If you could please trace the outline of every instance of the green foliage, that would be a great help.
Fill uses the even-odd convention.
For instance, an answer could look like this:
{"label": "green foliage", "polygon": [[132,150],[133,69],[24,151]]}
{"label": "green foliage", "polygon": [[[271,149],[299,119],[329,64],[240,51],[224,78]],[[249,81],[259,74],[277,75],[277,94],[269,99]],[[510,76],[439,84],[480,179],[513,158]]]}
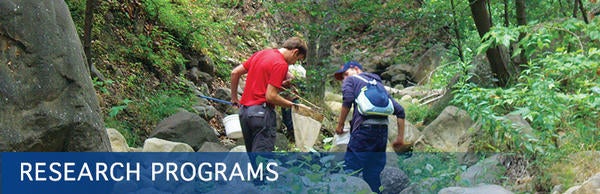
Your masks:
{"label": "green foliage", "polygon": [[72,17],[74,22],[76,23],[77,32],[81,35],[83,35],[83,30],[85,13],[86,1],[84,0],[67,0],[69,1],[65,1],[65,2],[69,8]]}
{"label": "green foliage", "polygon": [[135,131],[136,124],[132,123],[128,121],[121,121],[114,117],[105,117],[105,126],[108,128],[113,128],[117,130],[121,134],[122,134],[126,141],[129,147],[133,147],[140,146],[143,140],[140,139],[140,134],[137,134]]}
{"label": "green foliage", "polygon": [[105,94],[109,94],[110,92],[108,90],[107,86],[109,86],[113,84],[115,82],[109,79],[105,81],[101,81],[97,79],[99,78],[94,77],[92,81],[95,89],[99,91],[100,91]]}
{"label": "green foliage", "polygon": [[[169,34],[155,29],[149,36],[141,34],[137,35],[131,34],[127,34],[129,40],[131,40],[133,45],[129,48],[124,49],[125,55],[141,61],[146,67],[150,67],[152,72],[153,70],[158,78],[159,77],[172,78],[181,74],[185,67],[186,60],[181,53],[176,50],[180,44]],[[156,42],[160,39],[160,43]]]}
{"label": "green foliage", "polygon": [[[296,159],[285,161],[284,166],[289,166],[288,170],[280,175],[284,177],[290,182],[287,182],[286,187],[278,188],[288,193],[300,193],[304,192],[313,193],[330,193],[335,191],[330,190],[329,184],[321,184],[324,183],[329,183],[333,181],[341,181],[339,180],[332,180],[331,175],[335,173],[343,172],[343,161],[337,161],[335,153],[329,154],[323,154],[316,152],[310,152],[312,153],[298,154]],[[368,191],[354,191],[357,193],[371,193]],[[306,179],[301,178],[301,176],[306,177]],[[344,178],[341,183],[346,181]],[[309,187],[304,186],[309,184]]]}
{"label": "green foliage", "polygon": [[226,54],[225,48],[220,42],[219,37],[228,37],[232,35],[232,29],[235,23],[231,18],[226,15],[226,10],[219,7],[217,3],[205,0],[201,1],[181,0],[176,1],[164,0],[146,0],[143,4],[145,9],[151,17],[155,18],[163,25],[166,31],[173,33],[173,39],[180,43],[185,48],[207,55],[217,63],[217,72],[220,76],[225,77],[229,76],[230,67],[222,64],[226,64],[224,60],[220,55]]}
{"label": "green foliage", "polygon": [[334,137],[326,137],[326,136],[322,134],[323,149],[327,151],[328,150],[329,150],[333,147],[334,141],[333,143]]}
{"label": "green foliage", "polygon": [[[576,20],[566,20],[564,21],[516,28],[516,31],[527,32],[527,36],[518,43],[523,46],[524,50],[515,50],[513,57],[523,52],[530,56],[529,63],[523,67],[516,83],[506,88],[482,88],[464,80],[457,87],[453,102],[468,112],[481,123],[485,136],[476,140],[479,149],[506,152],[514,152],[537,159],[533,164],[541,166],[548,166],[568,153],[584,150],[600,150],[598,140],[600,133],[599,127],[600,97],[600,81],[599,77],[600,59],[599,41],[595,36],[600,31],[597,24],[586,25]],[[502,43],[507,40],[516,40],[517,34],[508,32],[510,28],[498,27],[489,32],[482,47]],[[504,118],[507,113],[518,114],[528,121],[533,129],[532,133],[523,131]],[[545,170],[540,170],[542,175]]]}
{"label": "green foliage", "polygon": [[[513,12],[509,13],[511,25],[503,26],[504,1],[493,1],[490,7],[492,18],[496,25],[482,40],[475,29],[467,1],[454,1],[456,7],[453,14],[449,1],[435,0],[423,0],[420,6],[412,0],[389,1],[378,3],[360,0],[341,1],[260,2],[268,11],[257,10],[256,14],[243,18],[250,21],[268,18],[279,13],[285,13],[283,20],[287,22],[267,32],[244,26],[243,33],[235,32],[237,24],[229,9],[245,6],[243,1],[173,0],[142,0],[140,5],[101,0],[95,19],[94,36],[99,36],[91,43],[97,56],[92,56],[101,71],[116,72],[110,77],[115,80],[93,81],[94,87],[108,98],[104,99],[105,125],[118,129],[125,137],[130,147],[140,144],[141,140],[154,125],[180,108],[189,109],[193,103],[190,91],[172,79],[180,75],[186,62],[182,53],[192,52],[204,54],[214,62],[218,76],[226,79],[232,66],[223,59],[230,56],[234,49],[224,47],[224,42],[229,42],[238,50],[257,50],[257,46],[267,45],[264,33],[277,38],[280,34],[306,37],[312,44],[325,37],[343,52],[339,57],[344,61],[372,56],[356,56],[361,50],[368,50],[372,53],[384,52],[382,45],[392,41],[400,42],[402,46],[394,49],[391,64],[410,63],[414,57],[437,43],[446,43],[454,55],[445,56],[442,65],[432,75],[431,88],[442,88],[457,73],[467,74],[472,57],[492,46],[516,43],[521,47],[514,47],[511,57],[524,53],[528,60],[515,77],[515,82],[504,88],[484,88],[468,82],[468,75],[456,86],[454,104],[464,109],[480,122],[483,135],[474,140],[478,150],[516,152],[534,160],[533,165],[542,166],[553,163],[568,153],[600,149],[600,124],[599,119],[600,95],[599,71],[600,19],[588,24],[576,19],[561,19],[571,14],[572,4],[561,1],[526,1],[529,25],[516,27]],[[456,176],[465,168],[443,157],[417,158],[415,163],[405,163],[404,169],[415,183],[431,177],[442,178],[435,185],[435,191],[459,181]],[[330,84],[331,74],[340,64],[331,63],[329,59],[320,59],[324,67],[306,66],[307,78],[299,83],[300,95],[314,102],[321,102],[323,89]],[[337,164],[304,160],[295,173],[306,174],[310,181],[324,180],[330,172],[322,166]],[[433,112],[425,106],[404,103],[408,120],[416,124]],[[86,1],[78,0],[67,0],[78,31],[81,35]],[[504,118],[507,113],[521,114],[533,128],[533,133],[525,133]],[[464,62],[458,62],[457,43],[463,46]],[[455,38],[453,28],[459,29],[461,40]],[[331,146],[330,139],[324,138],[324,147]],[[540,177],[545,177],[542,167],[538,167]],[[514,10],[514,3],[509,0],[509,10]],[[293,190],[301,186],[291,185]],[[520,33],[526,35],[519,40]]]}
{"label": "green foliage", "polygon": [[124,99],[122,104],[118,106],[113,106],[111,109],[110,107],[109,116],[115,118],[118,113],[122,111],[126,108],[127,108],[129,103],[134,102],[128,99]]}
{"label": "green foliage", "polygon": [[408,121],[414,124],[418,123],[422,123],[426,116],[427,116],[429,109],[429,107],[425,105],[414,104],[409,102],[398,101],[403,107],[405,111],[406,119]]}
{"label": "green foliage", "polygon": [[323,67],[306,67],[306,77],[304,80],[300,80],[297,85],[298,85],[300,90],[299,93],[301,96],[312,102],[322,102],[324,94],[323,92],[328,83],[323,80],[328,80],[331,76],[330,72],[334,72],[334,70],[329,70]]}
{"label": "green foliage", "polygon": [[151,123],[152,125],[156,124],[163,119],[173,114],[177,113],[180,108],[183,108],[191,112],[191,105],[193,105],[192,101],[193,97],[190,92],[185,92],[181,90],[166,89],[168,90],[157,91],[157,93],[153,95],[146,96],[144,100],[136,104],[136,107],[138,107],[137,111],[139,115],[140,122],[145,123]]}
{"label": "green foliage", "polygon": [[407,174],[411,183],[417,183],[428,182],[429,187],[419,188],[422,192],[431,193],[436,193],[440,190],[447,187],[453,186],[458,182],[460,182],[460,174],[466,170],[466,165],[460,165],[456,159],[456,155],[452,153],[437,153],[415,153],[410,158],[403,160],[399,163],[399,167]]}

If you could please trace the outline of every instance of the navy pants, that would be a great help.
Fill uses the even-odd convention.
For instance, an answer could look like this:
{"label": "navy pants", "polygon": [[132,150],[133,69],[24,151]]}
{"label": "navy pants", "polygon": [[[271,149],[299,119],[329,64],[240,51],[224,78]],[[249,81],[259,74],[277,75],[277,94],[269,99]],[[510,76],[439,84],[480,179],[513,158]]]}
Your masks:
{"label": "navy pants", "polygon": [[379,193],[379,188],[381,184],[380,174],[385,166],[386,160],[386,155],[385,153],[387,141],[387,136],[388,132],[387,125],[362,125],[356,130],[352,131],[350,139],[345,157],[346,172],[355,172],[357,171],[362,172],[362,177],[368,184],[373,192]]}
{"label": "navy pants", "polygon": [[274,151],[274,147],[276,136],[276,114],[273,108],[264,104],[260,105],[250,106],[242,106],[240,109],[240,122],[247,152],[270,152]]}

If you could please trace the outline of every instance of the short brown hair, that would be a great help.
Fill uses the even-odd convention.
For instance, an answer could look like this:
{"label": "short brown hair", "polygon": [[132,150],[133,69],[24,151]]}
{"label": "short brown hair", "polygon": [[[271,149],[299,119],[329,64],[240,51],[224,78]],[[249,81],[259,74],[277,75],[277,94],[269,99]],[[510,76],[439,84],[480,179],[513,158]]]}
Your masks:
{"label": "short brown hair", "polygon": [[305,41],[298,37],[292,37],[288,39],[283,43],[282,47],[287,49],[289,50],[298,49],[299,53],[300,54],[306,57],[307,49],[308,51],[307,45]]}

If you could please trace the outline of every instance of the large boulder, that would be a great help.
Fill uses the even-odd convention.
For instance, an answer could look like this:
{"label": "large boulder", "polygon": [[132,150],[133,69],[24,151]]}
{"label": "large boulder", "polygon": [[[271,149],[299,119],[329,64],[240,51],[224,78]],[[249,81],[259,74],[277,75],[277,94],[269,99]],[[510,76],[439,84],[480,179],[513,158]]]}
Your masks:
{"label": "large boulder", "polygon": [[217,142],[218,140],[212,127],[203,119],[198,115],[185,111],[181,111],[167,118],[160,122],[150,136],[166,140],[185,143],[190,145],[195,150],[199,150],[203,143],[208,142]]}
{"label": "large boulder", "polygon": [[225,146],[220,143],[212,142],[205,142],[202,146],[198,151],[199,152],[229,152],[229,151]]}
{"label": "large boulder", "polygon": [[490,184],[499,183],[506,171],[506,168],[502,165],[501,156],[499,155],[495,155],[485,159],[481,161],[470,167],[460,175],[462,185],[466,186],[477,185],[482,183],[486,184]]}
{"label": "large boulder", "polygon": [[369,193],[371,190],[368,184],[361,178],[356,177],[343,174],[333,174],[329,175],[329,179],[326,184],[328,185],[329,189],[332,193]]}
{"label": "large boulder", "polygon": [[[404,140],[405,146],[396,151],[402,152],[407,150],[412,146],[416,144],[423,136],[421,132],[411,123],[409,121],[405,120],[404,134]],[[387,117],[389,122],[388,127],[388,141],[392,143],[396,140],[398,133],[398,129],[397,120],[396,116],[392,115]]]}
{"label": "large boulder", "polygon": [[67,5],[61,0],[32,1],[10,0],[1,0],[0,5],[0,65],[0,113],[0,151],[111,151],[110,144],[100,112],[99,104],[92,83],[82,47]]}
{"label": "large boulder", "polygon": [[437,44],[424,53],[418,60],[411,70],[412,75],[414,79],[418,83],[423,84],[427,83],[432,73],[440,64],[443,56],[447,51],[442,44]]}
{"label": "large boulder", "polygon": [[128,145],[124,136],[117,130],[113,128],[107,128],[107,133],[109,137],[113,153],[114,152],[128,152],[130,149]]}
{"label": "large boulder", "polygon": [[565,192],[565,194],[594,194],[600,192],[600,173],[598,173],[580,185],[579,185],[572,187]]}
{"label": "large boulder", "polygon": [[571,185],[581,183],[585,181],[589,178],[596,174],[600,173],[600,151],[583,151],[570,154],[563,159],[549,167],[548,172],[550,179],[550,183],[553,185]]}
{"label": "large boulder", "polygon": [[380,176],[381,178],[381,183],[383,187],[383,193],[398,193],[408,187],[410,183],[410,180],[404,171],[400,170],[399,168],[389,167],[385,167]]}
{"label": "large boulder", "polygon": [[463,136],[468,135],[469,128],[473,126],[474,123],[465,111],[453,106],[447,106],[442,112],[434,121],[423,130],[424,139],[426,143],[441,151],[452,152],[466,152],[471,139],[464,140]]}
{"label": "large boulder", "polygon": [[157,138],[150,138],[145,140],[143,147],[143,152],[194,152],[194,151],[191,146],[188,145],[184,143],[178,142],[169,141]]}

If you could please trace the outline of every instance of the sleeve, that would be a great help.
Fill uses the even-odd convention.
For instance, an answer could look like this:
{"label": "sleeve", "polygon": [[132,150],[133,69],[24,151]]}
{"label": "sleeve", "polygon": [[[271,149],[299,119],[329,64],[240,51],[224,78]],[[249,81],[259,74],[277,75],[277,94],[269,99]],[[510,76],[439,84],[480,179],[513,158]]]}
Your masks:
{"label": "sleeve", "polygon": [[388,95],[392,101],[394,108],[394,114],[397,118],[401,118],[404,119],[405,117],[405,111],[403,107],[392,97]]}
{"label": "sleeve", "polygon": [[282,84],[285,79],[286,76],[288,71],[288,66],[287,64],[283,64],[278,63],[274,64],[271,70],[270,75],[268,79],[268,84],[272,85],[278,88],[282,88]]}
{"label": "sleeve", "polygon": [[254,58],[257,54],[259,52],[255,53],[242,64],[245,69],[248,70],[250,69],[250,66]]}
{"label": "sleeve", "polygon": [[351,77],[349,77],[345,79],[342,84],[342,104],[344,107],[351,108],[356,96],[354,93],[354,91],[355,79]]}

